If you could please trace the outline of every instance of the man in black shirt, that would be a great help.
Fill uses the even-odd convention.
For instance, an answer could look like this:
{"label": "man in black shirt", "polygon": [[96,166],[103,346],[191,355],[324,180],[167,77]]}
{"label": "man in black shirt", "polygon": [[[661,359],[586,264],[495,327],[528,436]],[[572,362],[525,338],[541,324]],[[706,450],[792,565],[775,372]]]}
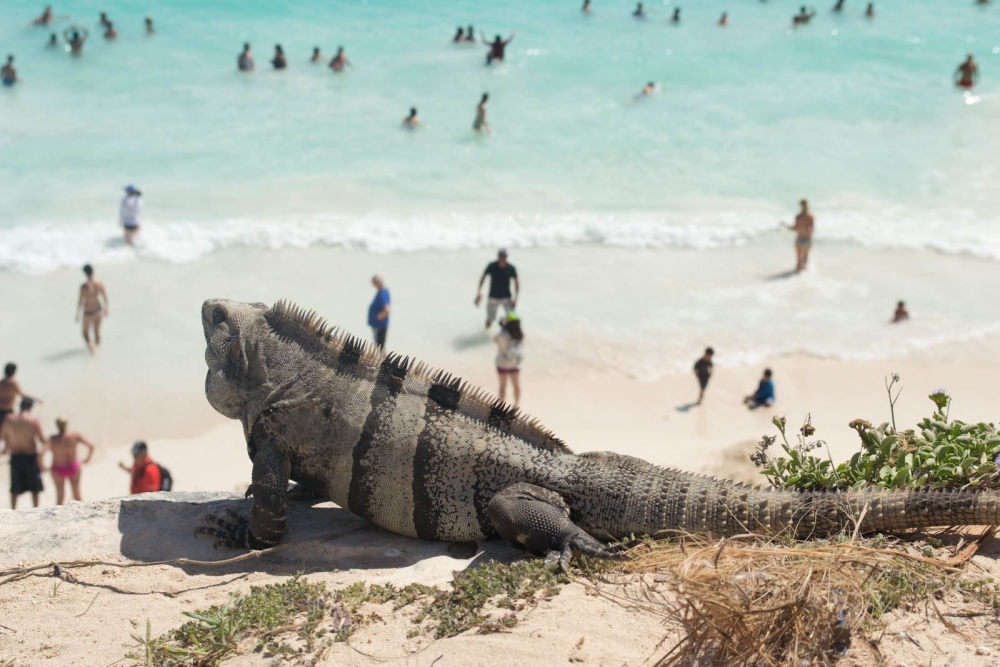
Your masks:
{"label": "man in black shirt", "polygon": [[[515,267],[507,262],[507,250],[502,248],[498,251],[498,259],[487,266],[479,282],[475,304],[478,308],[482,299],[482,288],[487,276],[490,277],[489,297],[487,303],[486,327],[488,330],[496,317],[498,307],[502,304],[507,314],[515,309],[519,291],[519,283]],[[513,279],[515,287],[513,297],[510,288],[510,280]]]}
{"label": "man in black shirt", "polygon": [[697,404],[701,405],[704,393],[712,373],[713,367],[712,358],[714,354],[714,350],[710,347],[705,350],[704,354],[695,364],[693,370],[698,379],[700,387],[700,392]]}

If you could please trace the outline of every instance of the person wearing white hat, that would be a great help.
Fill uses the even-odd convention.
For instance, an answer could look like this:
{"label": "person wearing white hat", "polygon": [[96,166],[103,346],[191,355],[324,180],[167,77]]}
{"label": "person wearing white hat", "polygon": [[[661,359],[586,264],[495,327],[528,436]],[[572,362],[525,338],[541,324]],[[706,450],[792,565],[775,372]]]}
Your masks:
{"label": "person wearing white hat", "polygon": [[135,186],[130,184],[125,187],[125,197],[122,199],[120,211],[120,222],[124,229],[124,237],[126,242],[130,245],[135,245],[135,236],[139,233],[142,208],[141,193]]}

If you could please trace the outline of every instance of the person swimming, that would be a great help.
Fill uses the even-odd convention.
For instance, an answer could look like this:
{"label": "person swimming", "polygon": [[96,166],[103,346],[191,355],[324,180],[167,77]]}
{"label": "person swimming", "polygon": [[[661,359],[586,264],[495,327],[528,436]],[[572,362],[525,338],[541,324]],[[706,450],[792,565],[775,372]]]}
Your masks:
{"label": "person swimming", "polygon": [[312,63],[317,63],[322,62],[323,58],[322,53],[321,55],[320,47],[316,46],[313,51],[310,61]]}
{"label": "person swimming", "polygon": [[115,40],[118,36],[117,30],[115,28],[113,23],[109,21],[106,26],[106,30],[103,36],[107,40]]}
{"label": "person swimming", "polygon": [[671,19],[671,23],[678,24],[680,23],[680,8],[675,8]]}
{"label": "person swimming", "polygon": [[461,26],[459,26],[453,39],[453,43],[462,43],[466,41],[463,29]]}
{"label": "person swimming", "polygon": [[31,25],[49,25],[54,19],[51,5],[47,5],[44,9],[42,14],[33,20]]}
{"label": "person swimming", "polygon": [[[494,40],[490,45],[490,50],[486,57],[486,65],[491,65],[496,60],[503,61],[505,56],[505,48],[514,38],[518,32],[515,29],[506,41],[502,40],[501,36],[497,34]],[[482,41],[488,42],[484,33]]]}
{"label": "person swimming", "polygon": [[243,50],[238,57],[238,70],[240,71],[249,72],[254,70],[254,62],[250,46],[248,42],[243,44]]}
{"label": "person swimming", "polygon": [[405,118],[402,122],[405,127],[409,129],[416,129],[420,125],[421,121],[417,113],[416,107],[411,107],[409,115]]}
{"label": "person swimming", "polygon": [[651,96],[659,90],[658,84],[650,80],[642,89],[642,90],[633,97],[633,101],[640,101]]}
{"label": "person swimming", "polygon": [[471,43],[475,43],[476,41],[474,33],[474,28],[472,24],[467,27],[465,38],[465,42]]}
{"label": "person swimming", "polygon": [[639,18],[643,19],[647,16],[644,9],[643,3],[639,2],[633,14],[633,18]]}
{"label": "person swimming", "polygon": [[873,4],[872,2],[869,2],[866,9],[865,14],[865,18],[874,18],[875,14]]}
{"label": "person swimming", "polygon": [[149,35],[155,34],[155,30],[153,20],[151,16],[146,16],[144,20],[146,30],[146,34]]}
{"label": "person swimming", "polygon": [[51,33],[49,40],[46,46],[49,48],[57,48],[59,45],[58,37],[57,33]]}
{"label": "person swimming", "polygon": [[106,12],[101,10],[99,18],[99,24],[106,29],[111,26],[111,22]]}
{"label": "person swimming", "polygon": [[489,134],[493,134],[491,128],[486,118],[487,110],[488,93],[484,93],[477,107],[476,116],[474,121],[473,128],[476,132]]}
{"label": "person swimming", "polygon": [[583,6],[581,11],[584,13],[588,14],[592,12],[591,4],[591,0],[584,0]]}
{"label": "person swimming", "polygon": [[724,27],[729,25],[728,12],[723,12],[718,22],[718,25]]}
{"label": "person swimming", "polygon": [[967,57],[958,67],[954,75],[955,85],[962,88],[971,89],[977,83],[979,78],[978,65],[974,59],[974,55],[970,53]]}
{"label": "person swimming", "polygon": [[797,27],[801,25],[806,25],[816,14],[815,10],[808,11],[805,5],[800,7],[800,11],[798,15],[793,16],[792,23],[793,27]]}
{"label": "person swimming", "polygon": [[287,68],[287,59],[280,44],[275,45],[275,54],[271,62],[274,68],[278,70],[282,70]]}
{"label": "person swimming", "polygon": [[837,0],[836,4],[832,7],[831,11],[835,12],[839,12],[843,11],[844,5],[845,0]]}
{"label": "person swimming", "polygon": [[336,55],[331,60],[328,67],[336,72],[342,72],[346,66],[354,66],[344,54],[344,47],[339,46]]}
{"label": "person swimming", "polygon": [[17,74],[16,69],[13,64],[14,62],[14,54],[9,54],[6,63],[0,70],[0,81],[5,86],[13,86],[17,81]]}
{"label": "person swimming", "polygon": [[82,54],[82,49],[89,35],[89,32],[84,26],[74,25],[67,28],[62,35],[70,47],[71,55],[78,56]]}

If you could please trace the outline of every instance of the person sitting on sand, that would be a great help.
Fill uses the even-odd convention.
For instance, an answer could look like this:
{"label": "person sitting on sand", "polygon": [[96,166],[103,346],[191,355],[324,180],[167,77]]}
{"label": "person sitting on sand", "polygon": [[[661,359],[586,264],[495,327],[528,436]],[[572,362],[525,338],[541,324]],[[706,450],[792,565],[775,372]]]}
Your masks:
{"label": "person sitting on sand", "polygon": [[465,38],[465,42],[470,43],[475,43],[476,41],[474,33],[474,26],[470,24],[467,28]]}
{"label": "person sitting on sand", "polygon": [[869,2],[866,9],[865,14],[865,18],[874,18],[875,14],[872,2]]}
{"label": "person sitting on sand", "polygon": [[491,135],[492,131],[486,117],[487,109],[488,93],[484,93],[479,104],[478,104],[475,118],[473,128],[476,132],[489,134]]}
{"label": "person sitting on sand", "polygon": [[15,363],[7,363],[4,369],[4,376],[0,383],[0,425],[7,415],[13,414],[16,402],[18,397],[25,398],[30,398],[35,403],[42,403],[41,399],[26,394],[22,391],[21,387],[15,378],[17,367]]}
{"label": "person sitting on sand", "polygon": [[757,390],[752,394],[745,397],[744,402],[749,408],[754,409],[763,406],[771,406],[775,400],[775,393],[772,379],[772,372],[769,368],[764,370],[762,379],[759,382]]}
{"label": "person sitting on sand", "polygon": [[[490,65],[495,61],[503,61],[505,56],[505,47],[513,40],[517,32],[515,29],[506,41],[502,40],[501,36],[497,34],[494,40],[490,45],[490,50],[486,57],[486,65]],[[487,40],[485,34],[483,34],[483,38],[484,44]]]}
{"label": "person sitting on sand", "polygon": [[801,25],[806,25],[816,14],[815,10],[808,12],[806,6],[800,6],[800,11],[798,15],[793,16],[792,23],[793,27],[797,27]]}
{"label": "person sitting on sand", "polygon": [[[100,344],[100,327],[103,317],[108,316],[108,297],[103,282],[93,277],[94,272],[91,265],[87,264],[82,268],[88,280],[80,288],[76,317],[76,321],[79,322],[82,314],[83,326],[83,337],[91,354],[96,354],[97,348]],[[91,343],[90,334],[92,330],[95,340]]]}
{"label": "person sitting on sand", "polygon": [[403,124],[406,128],[411,129],[416,129],[420,125],[421,121],[417,114],[417,110],[415,107],[411,107],[409,115],[403,120]]}
{"label": "person sitting on sand", "polygon": [[118,34],[116,29],[113,23],[109,21],[106,27],[105,34],[104,32],[103,37],[107,40],[113,40],[117,38]]}
{"label": "person sitting on sand", "polygon": [[639,2],[636,7],[635,11],[634,11],[632,16],[637,19],[645,19],[647,16],[644,9],[643,3]]}
{"label": "person sitting on sand", "polygon": [[7,63],[0,68],[0,81],[5,86],[13,86],[18,81],[16,68],[14,66],[14,54],[9,54],[6,62]]}
{"label": "person sitting on sand", "polygon": [[147,35],[152,35],[156,33],[152,17],[147,15],[144,20],[146,32]]}
{"label": "person sitting on sand", "polygon": [[592,13],[591,0],[584,0],[582,8],[582,13],[588,14]]}
{"label": "person sitting on sand", "polygon": [[242,52],[238,55],[238,71],[249,72],[254,71],[254,61],[249,43],[244,43]]}
{"label": "person sitting on sand", "polygon": [[135,245],[135,238],[140,230],[142,208],[141,193],[134,185],[127,185],[125,188],[125,194],[120,206],[120,222],[124,230],[124,237],[126,242],[130,245]]}
{"label": "person sitting on sand", "polygon": [[[58,417],[55,423],[59,432],[49,438],[48,448],[52,451],[52,464],[50,468],[57,495],[57,505],[64,505],[65,495],[65,485],[66,479],[70,481],[73,500],[81,501],[80,481],[82,465],[89,464],[94,452],[94,445],[78,432],[67,431],[68,421],[63,417]],[[77,456],[77,447],[82,444],[89,449],[86,458],[81,462]]]}
{"label": "person sitting on sand", "polygon": [[465,38],[463,28],[460,26],[458,26],[455,36],[453,38],[453,43],[465,43]]}
{"label": "person sitting on sand", "polygon": [[718,22],[719,27],[724,27],[729,25],[728,12],[723,12]]}
{"label": "person sitting on sand", "polygon": [[508,379],[513,388],[513,406],[518,407],[520,398],[519,368],[523,357],[522,347],[524,338],[519,317],[515,312],[509,312],[501,326],[501,332],[493,339],[498,348],[495,362],[499,381],[499,388],[498,397],[501,402],[506,402],[506,390]]}
{"label": "person sitting on sand", "polygon": [[314,47],[312,55],[309,61],[314,64],[322,62],[324,59],[321,53],[319,46]]}
{"label": "person sitting on sand", "polygon": [[161,491],[162,477],[160,468],[151,458],[148,454],[148,447],[145,442],[137,441],[130,450],[133,456],[133,465],[130,467],[119,461],[119,468],[131,474],[130,494],[137,494]]}
{"label": "person sitting on sand", "polygon": [[680,8],[675,8],[672,16],[670,20],[675,25],[680,23]]}
{"label": "person sitting on sand", "polygon": [[49,25],[54,19],[53,13],[51,5],[47,5],[44,9],[42,14],[33,20],[31,25]]}
{"label": "person sitting on sand", "polygon": [[896,309],[893,316],[892,323],[898,323],[903,322],[909,320],[909,314],[905,306],[904,301],[898,301]]}
{"label": "person sitting on sand", "polygon": [[82,55],[82,49],[89,35],[89,31],[82,26],[73,25],[64,31],[63,36],[70,47],[72,55],[77,56]]}
{"label": "person sitting on sand", "polygon": [[805,198],[800,201],[800,213],[796,216],[794,225],[790,225],[784,222],[780,223],[787,228],[796,232],[795,251],[796,249],[796,273],[803,271],[806,267],[811,247],[811,239],[814,229],[814,219],[809,210],[808,202]]}
{"label": "person sitting on sand", "polygon": [[696,404],[701,405],[703,397],[713,370],[713,361],[714,351],[712,347],[707,347],[702,357],[697,360],[693,367],[693,371],[698,380],[700,388],[699,396]]}
{"label": "person sitting on sand", "polygon": [[0,441],[5,446],[0,448],[0,455],[5,451],[10,455],[11,508],[15,510],[18,496],[26,492],[31,492],[34,508],[39,506],[39,495],[44,488],[41,477],[42,467],[42,453],[47,444],[39,420],[30,414],[34,401],[28,397],[23,397],[20,403],[20,411],[18,415],[8,414],[0,425]]}
{"label": "person sitting on sand", "polygon": [[287,68],[287,59],[280,44],[275,45],[275,54],[271,62],[273,69],[282,70]]}
{"label": "person sitting on sand", "polygon": [[970,53],[965,61],[959,65],[954,75],[955,85],[962,88],[971,89],[978,81],[979,77],[978,66],[974,59],[974,55]]}
{"label": "person sitting on sand", "polygon": [[344,53],[344,47],[339,46],[337,52],[330,62],[329,64],[329,68],[336,72],[342,72],[346,66],[353,66],[351,62],[347,58]]}

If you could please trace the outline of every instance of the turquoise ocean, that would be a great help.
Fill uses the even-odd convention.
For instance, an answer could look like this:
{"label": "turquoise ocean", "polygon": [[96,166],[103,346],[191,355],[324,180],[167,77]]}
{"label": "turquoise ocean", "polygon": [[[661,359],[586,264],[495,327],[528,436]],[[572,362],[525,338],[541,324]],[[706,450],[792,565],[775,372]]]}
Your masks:
{"label": "turquoise ocean", "polygon": [[[37,1],[5,0],[0,7],[0,54],[14,53],[22,83],[0,90],[0,282],[9,312],[41,318],[34,333],[4,323],[0,349],[52,379],[90,371],[69,317],[81,264],[92,261],[113,292],[103,373],[121,387],[142,363],[199,372],[197,307],[204,296],[299,300],[363,336],[369,273],[384,271],[397,301],[390,345],[445,363],[452,354],[489,367],[491,353],[472,339],[482,324],[470,305],[479,274],[498,246],[508,246],[525,283],[521,309],[538,364],[581,363],[646,377],[687,368],[705,343],[720,348],[719,363],[746,363],[791,351],[842,358],[878,358],[1000,331],[995,298],[1000,280],[1000,7],[934,0],[877,1],[875,20],[863,18],[864,2],[848,0],[842,15],[821,4],[808,27],[790,29],[798,0],[647,2],[648,19],[632,19],[633,2],[594,0],[590,16],[576,2],[380,0],[321,2],[76,1],[54,5],[55,14],[73,16],[50,27],[25,27],[43,9]],[[809,197],[818,222],[811,268],[802,277],[782,277],[793,261],[790,233],[780,231],[779,220],[791,220],[800,197]],[[138,251],[122,245],[116,223],[118,201],[127,182],[144,190],[144,237]],[[484,67],[485,46],[450,43],[457,25],[492,35],[518,32],[502,65]],[[92,32],[80,58],[45,46],[48,34],[80,23]],[[979,61],[982,81],[970,94],[952,86],[953,70],[971,51]],[[354,66],[339,75],[308,61],[314,45],[328,58],[342,44]],[[471,132],[475,107],[488,91],[491,138]],[[907,299],[915,319],[904,329],[885,325],[898,298]],[[258,71],[237,73],[236,57],[245,40],[252,45]],[[121,34],[113,43],[102,39],[96,17],[106,10]],[[413,133],[399,127],[410,106],[417,107],[425,126]],[[268,62],[279,42],[290,59],[287,71],[273,71]],[[148,353],[183,337],[182,357]],[[158,33],[145,36],[142,17],[152,15]],[[636,94],[651,80],[658,93],[637,101]],[[668,22],[675,5],[683,9],[680,26]],[[716,26],[721,11],[729,12],[730,26]],[[58,301],[59,319],[42,313]]]}

